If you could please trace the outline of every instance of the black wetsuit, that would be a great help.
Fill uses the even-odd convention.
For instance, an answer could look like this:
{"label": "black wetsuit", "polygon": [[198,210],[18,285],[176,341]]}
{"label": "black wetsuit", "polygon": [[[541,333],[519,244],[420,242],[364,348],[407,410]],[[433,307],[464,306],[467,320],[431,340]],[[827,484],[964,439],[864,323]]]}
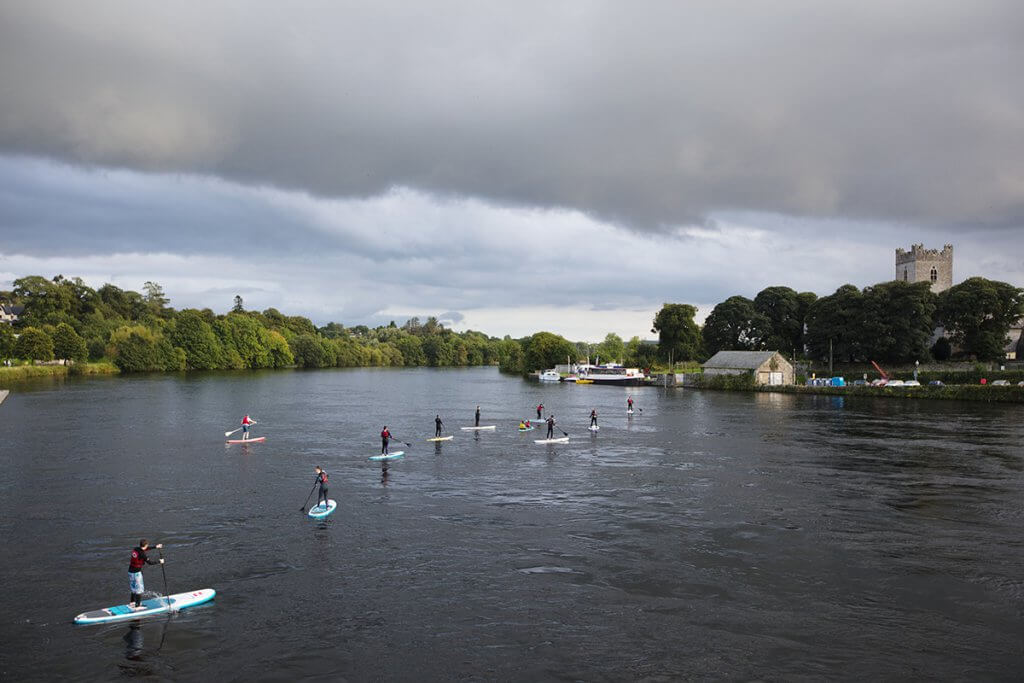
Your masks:
{"label": "black wetsuit", "polygon": [[442,433],[442,429],[443,423],[441,419],[438,416],[435,420],[435,437],[440,437]]}
{"label": "black wetsuit", "polygon": [[316,477],[316,481],[319,485],[317,504],[318,507],[322,499],[325,510],[328,506],[328,476],[325,471],[321,471]]}
{"label": "black wetsuit", "polygon": [[547,438],[553,438],[554,430],[554,426],[555,422],[553,416],[547,420]]}
{"label": "black wetsuit", "polygon": [[590,418],[591,420],[591,426],[596,426],[597,424],[597,416],[595,411],[592,411]]}
{"label": "black wetsuit", "polygon": [[480,412],[479,408],[478,408],[475,413],[475,426],[479,426],[480,416]]}

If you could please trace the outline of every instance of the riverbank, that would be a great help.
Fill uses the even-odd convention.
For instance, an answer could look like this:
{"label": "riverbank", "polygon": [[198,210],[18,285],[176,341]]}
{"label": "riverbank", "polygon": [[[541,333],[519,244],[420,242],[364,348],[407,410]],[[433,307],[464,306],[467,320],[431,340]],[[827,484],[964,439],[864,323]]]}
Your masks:
{"label": "riverbank", "polygon": [[995,403],[1024,403],[1024,387],[1013,386],[958,385],[907,387],[876,387],[864,386],[824,387],[790,385],[786,386],[766,386],[758,387],[754,390],[765,393],[779,393],[813,395],[879,397],[910,399],[930,399],[971,401]]}
{"label": "riverbank", "polygon": [[6,386],[10,382],[16,382],[29,379],[52,377],[99,375],[108,375],[119,374],[120,370],[110,362],[97,362],[93,363],[77,363],[69,366],[63,365],[26,365],[7,367],[0,367],[0,386]]}

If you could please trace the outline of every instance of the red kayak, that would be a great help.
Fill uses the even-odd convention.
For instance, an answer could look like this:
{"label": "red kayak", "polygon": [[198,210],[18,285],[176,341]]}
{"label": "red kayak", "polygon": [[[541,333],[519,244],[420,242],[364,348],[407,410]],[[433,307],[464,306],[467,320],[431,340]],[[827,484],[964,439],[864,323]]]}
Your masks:
{"label": "red kayak", "polygon": [[225,442],[231,444],[240,444],[257,443],[261,443],[265,441],[266,437],[257,437],[259,438],[241,439],[230,439]]}

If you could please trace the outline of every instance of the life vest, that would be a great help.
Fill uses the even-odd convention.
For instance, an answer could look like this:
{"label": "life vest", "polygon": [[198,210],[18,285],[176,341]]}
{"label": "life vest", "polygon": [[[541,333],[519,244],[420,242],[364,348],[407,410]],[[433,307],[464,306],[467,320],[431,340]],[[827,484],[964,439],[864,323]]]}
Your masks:
{"label": "life vest", "polygon": [[137,547],[132,550],[131,555],[129,571],[132,572],[136,572],[141,571],[143,567],[146,563],[147,557],[145,553],[140,547]]}
{"label": "life vest", "polygon": [[382,438],[390,438],[390,432],[387,430],[382,430],[381,435]]}
{"label": "life vest", "polygon": [[328,476],[325,471],[321,471],[318,477],[319,481],[322,486],[326,486],[328,482]]}

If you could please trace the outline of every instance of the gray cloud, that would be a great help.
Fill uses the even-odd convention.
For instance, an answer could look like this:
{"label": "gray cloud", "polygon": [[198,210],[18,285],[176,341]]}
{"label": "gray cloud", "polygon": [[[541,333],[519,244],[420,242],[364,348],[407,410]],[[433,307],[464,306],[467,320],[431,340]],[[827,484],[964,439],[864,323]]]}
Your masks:
{"label": "gray cloud", "polygon": [[[1024,5],[1014,0],[970,3],[907,1],[743,3],[717,0],[685,3],[391,3],[312,5],[205,3],[6,3],[0,6],[0,152],[145,171],[198,173],[334,197],[368,197],[399,187],[518,206],[565,207],[640,228],[687,224],[724,211],[754,211],[799,216],[907,221],[927,226],[1020,226],[1024,213],[1024,114]],[[176,227],[190,244],[226,248],[207,228],[212,214],[228,220],[234,210],[229,202],[207,207]],[[273,235],[282,215],[245,216],[253,236]],[[126,212],[110,227],[130,240],[138,217]],[[11,210],[26,231],[39,217]]]}

